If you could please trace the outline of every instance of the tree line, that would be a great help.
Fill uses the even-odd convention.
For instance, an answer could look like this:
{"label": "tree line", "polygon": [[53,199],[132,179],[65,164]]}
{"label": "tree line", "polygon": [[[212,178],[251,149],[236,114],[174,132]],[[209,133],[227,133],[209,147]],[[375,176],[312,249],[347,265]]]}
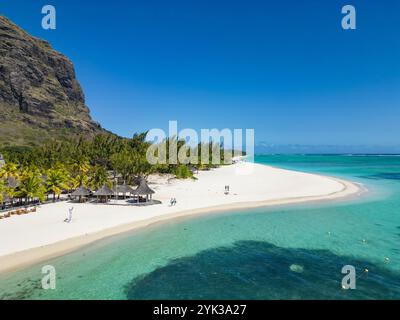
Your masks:
{"label": "tree line", "polygon": [[[178,178],[193,178],[193,170],[207,170],[218,165],[198,161],[198,164],[180,163],[171,164],[167,163],[151,165],[146,158],[146,152],[151,144],[146,139],[146,133],[135,134],[132,138],[123,138],[110,134],[100,134],[90,139],[84,137],[63,141],[51,141],[39,147],[10,147],[0,148],[0,152],[7,163],[0,168],[0,204],[7,199],[12,202],[17,198],[27,203],[35,199],[42,200],[59,198],[62,192],[69,192],[79,187],[85,187],[95,190],[104,185],[112,186],[115,181],[132,185],[136,184],[141,177],[145,178],[152,173],[166,173],[173,174]],[[195,148],[216,148],[216,143],[203,144]],[[184,145],[185,141],[172,138],[180,146]],[[162,143],[171,143],[169,138]],[[225,154],[221,151],[221,157]]]}

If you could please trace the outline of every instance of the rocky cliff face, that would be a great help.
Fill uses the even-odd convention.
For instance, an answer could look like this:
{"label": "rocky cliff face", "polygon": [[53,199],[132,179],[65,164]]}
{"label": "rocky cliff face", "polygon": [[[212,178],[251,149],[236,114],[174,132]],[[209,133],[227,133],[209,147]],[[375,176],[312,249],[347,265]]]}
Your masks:
{"label": "rocky cliff face", "polygon": [[92,135],[102,132],[100,125],[93,121],[85,102],[84,94],[75,76],[74,68],[69,59],[52,49],[48,42],[33,37],[4,17],[0,15],[0,145],[37,145],[49,138],[54,138],[58,139],[79,134]]}

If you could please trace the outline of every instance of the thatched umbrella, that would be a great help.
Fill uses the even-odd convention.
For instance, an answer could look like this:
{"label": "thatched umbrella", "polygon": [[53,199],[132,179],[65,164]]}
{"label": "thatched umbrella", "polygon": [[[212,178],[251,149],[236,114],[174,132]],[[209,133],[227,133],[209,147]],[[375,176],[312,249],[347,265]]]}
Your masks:
{"label": "thatched umbrella", "polygon": [[108,197],[112,197],[114,193],[113,192],[110,188],[105,185],[104,185],[94,193],[95,196],[101,199],[105,199],[105,203],[106,202],[108,201]]}
{"label": "thatched umbrella", "polygon": [[19,183],[14,177],[10,176],[7,179],[7,183],[8,187],[13,188],[14,188],[18,187]]}
{"label": "thatched umbrella", "polygon": [[124,195],[124,199],[126,199],[126,195],[128,194],[132,194],[134,191],[131,187],[125,184],[123,185],[115,186],[114,191],[117,195],[118,196],[121,192]]}
{"label": "thatched umbrella", "polygon": [[138,196],[138,203],[139,201],[139,197],[142,196],[146,196],[146,203],[149,199],[149,195],[150,197],[150,201],[152,198],[152,194],[156,193],[148,186],[147,181],[143,178],[141,178],[139,185],[136,190],[133,191],[132,194]]}
{"label": "thatched umbrella", "polygon": [[79,202],[81,202],[82,198],[85,198],[91,195],[91,191],[89,189],[82,186],[77,189],[70,195],[73,197],[79,197]]}

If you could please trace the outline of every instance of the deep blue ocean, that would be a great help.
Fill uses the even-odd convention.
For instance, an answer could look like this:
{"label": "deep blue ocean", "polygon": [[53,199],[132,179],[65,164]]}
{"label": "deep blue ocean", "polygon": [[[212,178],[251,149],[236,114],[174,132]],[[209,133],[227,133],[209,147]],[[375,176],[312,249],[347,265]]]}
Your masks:
{"label": "deep blue ocean", "polygon": [[[381,156],[275,155],[256,157],[256,162],[284,168],[317,173],[343,178],[363,184],[369,191],[356,199],[282,206],[213,214],[164,223],[140,230],[104,239],[72,253],[26,269],[0,276],[0,299],[400,299],[400,156]],[[57,271],[57,290],[41,290],[41,267],[45,264],[53,265]],[[343,290],[341,284],[343,276],[341,272],[343,265],[353,265],[356,270],[356,290]]]}

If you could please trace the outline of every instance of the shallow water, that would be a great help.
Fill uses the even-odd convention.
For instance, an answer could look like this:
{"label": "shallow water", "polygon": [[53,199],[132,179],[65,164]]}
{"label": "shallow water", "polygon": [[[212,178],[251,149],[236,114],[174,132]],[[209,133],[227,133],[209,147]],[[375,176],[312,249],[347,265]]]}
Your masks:
{"label": "shallow water", "polygon": [[[364,184],[370,192],[360,198],[351,200],[275,207],[222,213],[169,222],[99,241],[75,252],[33,267],[0,277],[0,298],[7,299],[244,299],[400,299],[400,157],[388,156],[316,156],[258,156],[255,161],[281,167],[325,174],[345,178]],[[56,290],[41,290],[41,267],[46,264],[54,265],[57,272]],[[357,290],[341,290],[342,266],[352,264],[357,270]]]}

